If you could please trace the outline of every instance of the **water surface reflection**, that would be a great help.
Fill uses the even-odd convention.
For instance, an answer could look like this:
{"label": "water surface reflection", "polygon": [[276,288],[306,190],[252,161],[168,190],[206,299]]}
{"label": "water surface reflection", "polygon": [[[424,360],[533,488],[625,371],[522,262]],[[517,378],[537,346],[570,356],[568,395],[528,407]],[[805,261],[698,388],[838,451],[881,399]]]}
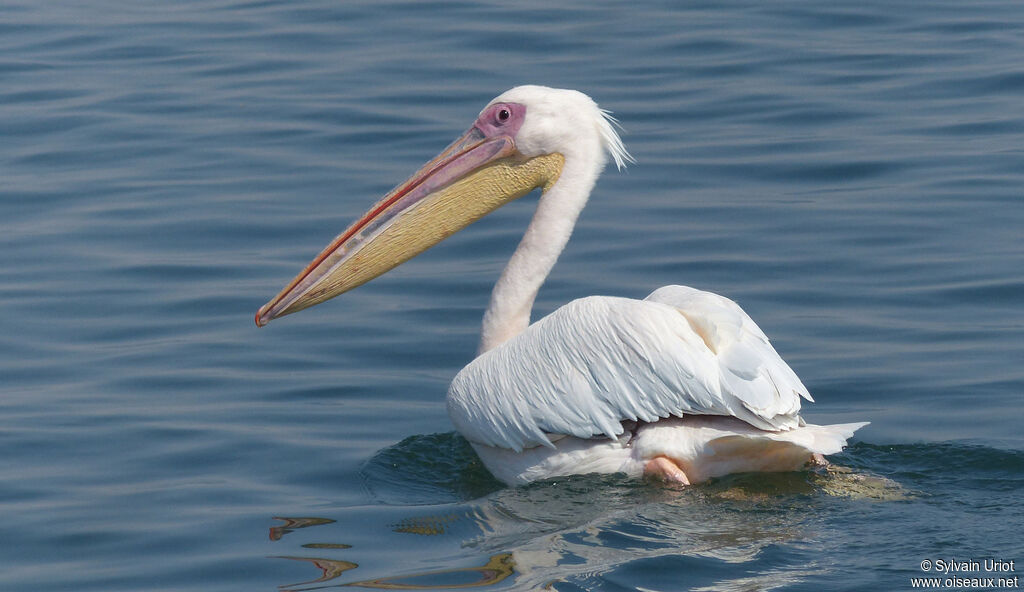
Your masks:
{"label": "water surface reflection", "polygon": [[[289,532],[313,525],[319,541],[335,537],[340,543],[307,543],[302,547],[339,551],[329,557],[285,557],[309,562],[322,571],[319,578],[281,588],[302,591],[325,585],[392,589],[557,588],[582,574],[601,574],[601,578],[625,577],[648,562],[696,563],[707,582],[696,589],[771,589],[826,573],[830,566],[820,563],[812,542],[828,535],[829,527],[821,512],[838,498],[859,502],[905,499],[906,493],[893,482],[861,472],[835,468],[813,472],[732,476],[703,485],[678,489],[607,475],[587,475],[536,483],[526,487],[496,489],[477,499],[415,507],[399,504],[375,521],[378,537],[411,535],[430,544],[402,539],[401,548],[409,550],[407,566],[377,561],[363,569],[353,557],[362,551],[353,536],[373,537],[356,508],[329,519],[283,519]],[[482,486],[476,459],[456,434],[416,436],[380,453],[363,468],[367,489],[395,504],[404,492],[407,504],[418,504],[422,498],[438,499],[439,492],[461,477]],[[415,569],[412,565],[449,565],[452,553],[468,554],[474,564],[454,569]],[[447,490],[447,496],[458,498],[466,489],[466,482]],[[438,445],[454,455],[437,460]],[[420,463],[430,449],[435,454],[433,463]],[[342,582],[342,576],[361,578]],[[399,474],[407,481],[400,487]]]}

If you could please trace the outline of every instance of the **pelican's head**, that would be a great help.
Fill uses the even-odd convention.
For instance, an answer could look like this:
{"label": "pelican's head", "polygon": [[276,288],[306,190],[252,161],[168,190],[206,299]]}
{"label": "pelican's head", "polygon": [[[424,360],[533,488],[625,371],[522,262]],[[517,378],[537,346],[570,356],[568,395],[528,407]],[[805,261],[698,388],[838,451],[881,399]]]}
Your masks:
{"label": "pelican's head", "polygon": [[482,111],[467,132],[384,197],[329,244],[316,258],[255,316],[259,327],[278,317],[310,307],[352,289],[392,269],[501,206],[538,188],[548,189],[557,182],[567,162],[593,167],[596,176],[609,154],[620,168],[630,159],[612,125],[614,120],[586,95],[577,91],[520,85],[495,98]]}
{"label": "pelican's head", "polygon": [[517,114],[523,118],[514,137],[517,151],[524,156],[530,157],[556,153],[562,154],[568,161],[578,161],[603,167],[607,156],[611,156],[619,170],[631,159],[614,128],[615,121],[608,112],[601,109],[589,96],[576,90],[551,88],[533,85],[526,85],[513,88],[493,99],[481,113],[477,125],[491,112],[507,107],[513,116]]}

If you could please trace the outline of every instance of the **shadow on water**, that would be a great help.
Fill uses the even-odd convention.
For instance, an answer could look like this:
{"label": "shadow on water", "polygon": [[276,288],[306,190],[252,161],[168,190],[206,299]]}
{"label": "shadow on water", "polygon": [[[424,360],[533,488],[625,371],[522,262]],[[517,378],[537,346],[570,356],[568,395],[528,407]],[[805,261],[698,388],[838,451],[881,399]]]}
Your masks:
{"label": "shadow on water", "polygon": [[504,484],[494,478],[485,468],[468,442],[457,433],[449,433],[411,436],[394,445],[381,450],[365,463],[360,472],[364,487],[373,498],[381,503],[401,505],[434,504],[445,501],[458,502],[479,498],[504,488]]}
{"label": "shadow on water", "polygon": [[[616,475],[586,475],[545,481],[510,489],[489,476],[463,437],[450,433],[414,436],[377,453],[362,467],[361,478],[376,507],[390,508],[385,516],[365,518],[364,509],[326,518],[283,518],[270,532],[275,542],[298,530],[316,529],[318,541],[300,545],[303,551],[277,557],[309,563],[320,571],[319,577],[280,588],[288,590],[310,590],[325,587],[357,587],[383,589],[547,588],[569,590],[599,588],[619,578],[628,585],[633,571],[668,562],[672,574],[689,565],[687,589],[771,589],[827,577],[833,565],[820,559],[819,545],[844,547],[868,514],[885,515],[887,507],[907,509],[907,505],[961,503],[970,497],[970,490],[1019,492],[1024,484],[1024,453],[962,443],[945,443],[886,446],[858,443],[833,458],[834,466],[816,471],[770,474],[740,474],[681,489],[650,484]],[[380,539],[410,536],[429,543],[415,553],[415,563],[394,555],[393,548],[409,554],[410,538],[391,547]],[[355,559],[363,536],[362,546],[376,546],[367,570]],[[412,565],[450,565],[453,554],[468,563],[455,569],[418,569]]]}

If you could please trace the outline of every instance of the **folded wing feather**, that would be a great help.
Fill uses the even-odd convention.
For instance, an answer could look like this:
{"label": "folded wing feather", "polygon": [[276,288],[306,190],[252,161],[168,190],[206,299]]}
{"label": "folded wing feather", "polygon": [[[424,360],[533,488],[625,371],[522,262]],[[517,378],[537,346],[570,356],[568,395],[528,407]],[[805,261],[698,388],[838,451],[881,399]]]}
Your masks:
{"label": "folded wing feather", "polygon": [[517,450],[550,444],[548,434],[566,434],[581,438],[620,435],[623,420],[653,421],[682,414],[735,416],[757,428],[776,431],[799,426],[800,397],[811,399],[798,377],[780,358],[756,324],[732,301],[717,295],[681,286],[666,286],[642,301],[611,297],[590,297],[572,301],[500,346],[479,356],[456,376],[448,392],[448,411],[457,429],[472,442]]}

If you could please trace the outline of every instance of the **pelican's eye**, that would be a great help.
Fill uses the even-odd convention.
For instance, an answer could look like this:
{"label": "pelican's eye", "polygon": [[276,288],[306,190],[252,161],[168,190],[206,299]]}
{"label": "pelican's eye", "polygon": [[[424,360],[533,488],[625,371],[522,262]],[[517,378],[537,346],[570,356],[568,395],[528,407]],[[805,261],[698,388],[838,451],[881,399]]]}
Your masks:
{"label": "pelican's eye", "polygon": [[480,116],[475,125],[488,136],[495,135],[501,135],[513,137],[518,133],[526,113],[526,106],[515,103],[498,103],[488,107]]}

